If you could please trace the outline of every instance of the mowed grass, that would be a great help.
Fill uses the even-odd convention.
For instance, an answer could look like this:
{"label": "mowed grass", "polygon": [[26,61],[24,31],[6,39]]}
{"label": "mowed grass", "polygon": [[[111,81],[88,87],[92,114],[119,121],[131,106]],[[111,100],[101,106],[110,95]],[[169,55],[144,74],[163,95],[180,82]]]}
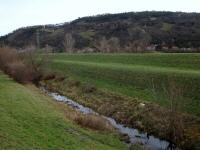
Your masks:
{"label": "mowed grass", "polygon": [[[118,136],[113,133],[103,133],[82,128],[66,118],[64,111],[60,108],[58,103],[53,101],[53,100],[45,95],[38,89],[32,85],[28,85],[24,86],[14,82],[6,76],[0,73],[0,149],[11,150],[9,149],[16,150],[36,150],[34,149],[41,150],[53,150],[57,149],[70,150],[117,150],[127,149],[127,147],[119,141]],[[67,106],[65,112],[65,114],[67,110]]]}
{"label": "mowed grass", "polygon": [[147,54],[56,54],[52,55],[53,59],[52,68],[63,73],[83,82],[87,82],[96,85],[96,86],[109,91],[119,93],[126,96],[135,97],[141,100],[157,103],[163,106],[168,107],[170,104],[166,91],[170,88],[169,86],[169,82],[173,82],[181,89],[182,93],[182,101],[180,102],[182,111],[190,113],[199,116],[200,114],[200,101],[199,103],[200,95],[200,54],[179,54],[149,53]]}

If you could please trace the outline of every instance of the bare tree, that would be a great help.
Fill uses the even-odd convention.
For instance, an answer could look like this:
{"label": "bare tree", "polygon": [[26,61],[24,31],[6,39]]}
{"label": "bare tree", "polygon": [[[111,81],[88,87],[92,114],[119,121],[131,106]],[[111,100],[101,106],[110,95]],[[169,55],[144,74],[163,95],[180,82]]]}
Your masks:
{"label": "bare tree", "polygon": [[65,36],[63,43],[65,50],[65,52],[73,52],[74,44],[75,44],[75,40],[72,35],[71,33],[66,33]]}
{"label": "bare tree", "polygon": [[98,41],[95,45],[100,51],[109,53],[110,52],[115,52],[119,51],[120,47],[119,40],[117,37],[112,37],[109,39],[104,38],[106,37],[102,37],[102,39]]}
{"label": "bare tree", "polygon": [[134,28],[128,29],[129,34],[131,38],[131,41],[133,41],[129,43],[129,47],[130,45],[129,49],[130,49],[129,51],[135,52],[139,52],[144,51],[146,47],[147,47],[151,40],[151,37],[145,30],[138,27]]}
{"label": "bare tree", "polygon": [[44,73],[46,68],[48,68],[48,64],[49,66],[51,61],[50,57],[49,52],[50,51],[47,47],[42,50],[43,51],[37,50],[34,46],[30,46],[25,49],[27,50],[22,53],[20,53],[21,58],[26,66],[31,70],[33,78],[33,82],[37,84],[38,82],[42,77]]}
{"label": "bare tree", "polygon": [[108,40],[109,52],[118,52],[120,49],[119,39],[116,37],[112,37]]}
{"label": "bare tree", "polygon": [[108,46],[108,42],[106,38],[104,37],[101,38],[103,39],[100,39],[96,45],[96,46],[100,51],[104,52],[108,52],[109,51]]}

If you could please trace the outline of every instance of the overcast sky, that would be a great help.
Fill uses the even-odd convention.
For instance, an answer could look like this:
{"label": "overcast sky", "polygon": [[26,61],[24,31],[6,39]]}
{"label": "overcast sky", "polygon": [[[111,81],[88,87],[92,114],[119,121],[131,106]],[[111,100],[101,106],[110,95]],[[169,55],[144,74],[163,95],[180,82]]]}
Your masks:
{"label": "overcast sky", "polygon": [[52,24],[66,22],[73,20],[79,17],[88,16],[99,14],[108,13],[117,13],[121,12],[154,10],[161,11],[173,11],[196,12],[200,12],[200,0],[0,0],[0,35],[4,35],[20,27],[23,27],[33,25],[48,24]]}

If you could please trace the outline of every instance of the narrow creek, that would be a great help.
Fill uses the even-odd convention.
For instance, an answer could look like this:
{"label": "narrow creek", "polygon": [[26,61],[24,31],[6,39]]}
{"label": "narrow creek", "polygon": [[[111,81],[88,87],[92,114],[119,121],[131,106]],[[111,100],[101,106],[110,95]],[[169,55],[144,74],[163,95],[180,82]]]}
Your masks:
{"label": "narrow creek", "polygon": [[124,125],[116,122],[115,119],[109,117],[103,116],[91,109],[92,108],[85,107],[82,105],[70,99],[65,96],[63,96],[58,93],[48,91],[46,88],[42,87],[41,89],[51,97],[55,100],[59,102],[63,102],[72,108],[86,115],[89,114],[99,115],[106,119],[114,128],[116,128],[119,133],[128,135],[130,143],[127,144],[141,144],[145,150],[146,149],[149,148],[153,150],[180,150],[180,149],[176,147],[168,141],[162,140],[156,137],[143,132],[143,133],[138,130],[134,128],[127,127]]}

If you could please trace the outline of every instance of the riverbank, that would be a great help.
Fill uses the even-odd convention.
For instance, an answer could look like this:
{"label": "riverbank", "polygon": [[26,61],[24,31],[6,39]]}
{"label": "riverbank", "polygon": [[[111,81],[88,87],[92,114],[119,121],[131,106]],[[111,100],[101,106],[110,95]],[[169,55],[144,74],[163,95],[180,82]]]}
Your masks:
{"label": "riverbank", "polygon": [[[135,128],[131,128],[124,125],[116,122],[116,120],[110,117],[104,116],[101,115],[90,108],[84,106],[70,99],[65,96],[61,95],[58,93],[47,91],[49,90],[45,87],[41,87],[40,89],[50,96],[56,101],[61,102],[65,105],[67,105],[73,109],[81,113],[79,115],[83,114],[84,118],[84,120],[87,120],[87,118],[95,117],[96,118],[101,118],[106,122],[112,126],[114,128],[122,135],[127,138],[124,139],[124,143],[125,142],[132,147],[139,144],[142,148],[146,149],[159,150],[168,150],[166,149],[181,150],[172,143],[167,142],[169,141],[162,140],[156,137],[152,136],[147,133],[142,133],[136,129]],[[96,128],[101,126],[101,128],[105,128],[105,124],[104,122],[104,127],[102,123],[98,121],[98,122],[99,123],[95,124]],[[94,125],[94,118],[92,121],[90,118],[90,122],[93,122]]]}
{"label": "riverbank", "polygon": [[[103,115],[111,117],[115,119],[119,122],[127,125],[128,126],[137,128],[148,133],[170,141],[177,144],[180,147],[184,149],[196,149],[200,148],[198,144],[200,140],[199,131],[200,123],[199,118],[191,115],[179,112],[172,114],[170,110],[150,102],[141,101],[141,100],[128,97],[122,95],[99,89],[92,85],[80,83],[79,81],[73,80],[69,78],[64,79],[63,77],[57,77],[51,80],[46,80],[42,82],[49,90],[56,91],[73,99],[83,105],[89,107],[93,109],[97,112]],[[174,127],[177,131],[172,131]],[[171,121],[172,118],[177,121]],[[172,136],[171,134],[175,134]]]}
{"label": "riverbank", "polygon": [[69,115],[75,112],[67,106],[58,104],[58,103],[53,101],[50,97],[46,96],[41,90],[30,84],[28,85],[22,85],[17,83],[5,75],[0,72],[0,149],[11,150],[35,149],[40,150],[53,150],[57,149],[62,150],[70,149],[77,150],[128,150],[127,146],[119,140],[119,136],[115,132],[109,131],[103,131],[93,130],[88,128],[84,128],[77,124],[66,115],[67,113]]}

